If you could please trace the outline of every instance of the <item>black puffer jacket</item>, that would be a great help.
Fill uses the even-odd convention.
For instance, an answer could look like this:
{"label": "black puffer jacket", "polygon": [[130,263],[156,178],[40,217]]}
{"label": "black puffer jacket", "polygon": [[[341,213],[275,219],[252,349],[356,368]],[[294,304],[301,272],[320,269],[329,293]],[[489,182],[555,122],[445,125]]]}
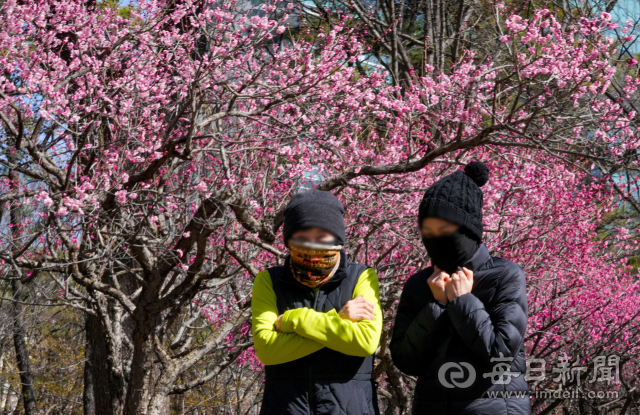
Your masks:
{"label": "black puffer jacket", "polygon": [[525,374],[524,339],[527,321],[527,303],[525,274],[518,265],[507,260],[491,256],[483,243],[465,266],[474,272],[473,291],[457,298],[445,307],[436,302],[426,280],[434,272],[431,266],[411,276],[406,283],[401,296],[390,346],[391,355],[396,366],[406,374],[419,376],[414,393],[413,414],[446,415],[531,415],[530,399]]}
{"label": "black puffer jacket", "polygon": [[[287,363],[265,366],[265,387],[260,415],[379,415],[377,399],[377,382],[372,379],[373,355],[365,357],[350,356],[325,347],[314,353]],[[278,311],[281,315],[287,310],[305,307],[321,312],[327,312],[334,309],[339,310],[352,298],[354,289],[360,276],[368,267],[348,260],[344,251],[341,251],[341,261],[336,274],[320,287],[315,294],[313,290],[297,282],[289,269],[289,256],[285,261],[284,266],[270,268],[269,271],[277,301]]]}

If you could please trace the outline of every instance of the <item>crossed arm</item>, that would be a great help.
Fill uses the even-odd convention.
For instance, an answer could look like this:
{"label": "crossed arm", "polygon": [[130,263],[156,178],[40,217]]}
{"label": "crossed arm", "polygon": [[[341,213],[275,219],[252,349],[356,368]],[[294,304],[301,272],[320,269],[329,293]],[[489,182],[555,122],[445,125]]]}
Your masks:
{"label": "crossed arm", "polygon": [[290,310],[284,313],[281,323],[281,332],[276,331],[274,324],[278,317],[277,303],[268,271],[263,271],[258,274],[254,283],[252,299],[252,326],[256,355],[266,365],[274,365],[296,360],[326,347],[348,355],[367,356],[375,352],[379,342],[382,329],[382,314],[380,306],[378,281],[376,272],[369,268],[361,274],[353,293],[353,298],[362,296],[373,304],[376,316],[373,321],[363,320],[356,322],[341,318],[335,309],[325,313],[306,308]]}

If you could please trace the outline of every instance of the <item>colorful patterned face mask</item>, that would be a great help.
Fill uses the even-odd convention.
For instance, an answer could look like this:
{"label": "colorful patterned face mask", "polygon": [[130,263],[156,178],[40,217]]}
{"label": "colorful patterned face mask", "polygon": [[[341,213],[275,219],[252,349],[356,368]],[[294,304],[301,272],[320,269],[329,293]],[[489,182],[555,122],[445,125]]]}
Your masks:
{"label": "colorful patterned face mask", "polygon": [[298,282],[308,287],[315,288],[321,285],[334,275],[339,266],[341,245],[333,245],[289,240],[291,271]]}

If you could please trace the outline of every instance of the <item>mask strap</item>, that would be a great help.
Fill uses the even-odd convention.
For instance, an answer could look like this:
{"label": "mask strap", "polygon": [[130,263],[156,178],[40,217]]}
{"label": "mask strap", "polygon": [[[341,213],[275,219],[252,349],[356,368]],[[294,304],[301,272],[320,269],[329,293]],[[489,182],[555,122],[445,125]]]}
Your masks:
{"label": "mask strap", "polygon": [[341,250],[343,247],[343,245],[333,245],[322,243],[291,240],[290,240],[288,242],[289,248],[291,248],[290,244],[300,249],[317,250]]}

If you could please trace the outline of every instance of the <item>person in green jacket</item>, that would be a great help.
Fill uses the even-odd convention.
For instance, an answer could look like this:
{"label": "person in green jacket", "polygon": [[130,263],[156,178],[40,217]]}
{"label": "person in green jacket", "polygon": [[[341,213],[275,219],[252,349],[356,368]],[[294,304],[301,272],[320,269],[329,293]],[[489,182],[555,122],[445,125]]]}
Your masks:
{"label": "person in green jacket", "polygon": [[349,261],[342,247],[345,240],[344,207],[332,193],[312,189],[308,192],[295,194],[285,210],[284,241],[290,251],[282,266],[272,267],[257,274],[252,293],[252,328],[256,355],[265,366],[265,386],[261,414],[379,414],[376,393],[377,383],[372,379],[373,357],[379,343],[383,325],[377,274],[372,268]]}

